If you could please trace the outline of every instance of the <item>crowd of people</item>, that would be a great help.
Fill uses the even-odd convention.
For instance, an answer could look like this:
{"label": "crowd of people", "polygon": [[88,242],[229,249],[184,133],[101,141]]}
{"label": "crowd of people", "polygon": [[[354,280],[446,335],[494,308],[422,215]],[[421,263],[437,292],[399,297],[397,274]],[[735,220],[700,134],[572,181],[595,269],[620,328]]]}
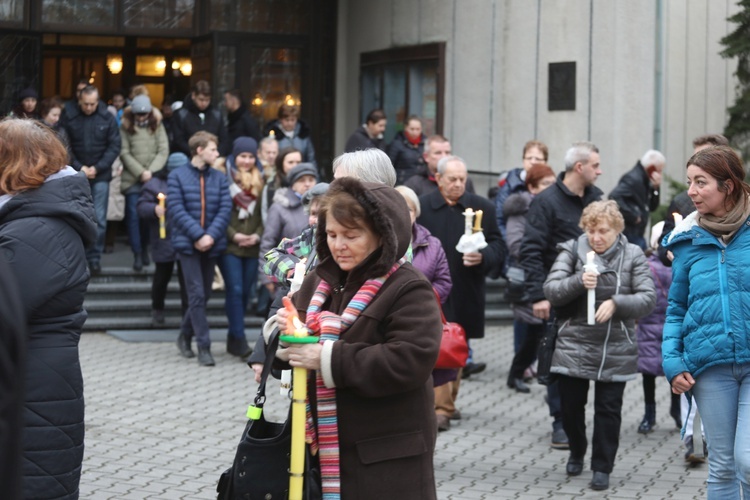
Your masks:
{"label": "crowd of people", "polygon": [[[177,344],[179,355],[213,367],[206,307],[218,267],[226,289],[227,352],[250,364],[258,380],[269,336],[286,328],[291,311],[281,306],[282,297],[290,297],[297,315],[320,342],[279,346],[275,367],[309,369],[311,446],[325,456],[320,468],[323,494],[353,498],[436,498],[432,457],[437,436],[460,418],[460,382],[486,369],[471,348],[471,341],[485,336],[486,279],[513,275],[522,290],[512,297],[514,357],[506,379],[509,388],[525,395],[535,374],[537,349],[543,336],[556,338],[545,381],[552,429],[550,447],[569,451],[566,473],[575,477],[583,472],[588,443],[585,415],[590,383],[595,383],[590,488],[606,490],[618,450],[625,383],[642,376],[645,417],[634,431],[648,435],[656,425],[655,378],[665,374],[673,392],[669,414],[685,433],[686,462],[709,462],[708,498],[737,498],[750,496],[750,444],[747,409],[750,396],[750,343],[745,329],[745,245],[750,237],[750,190],[741,159],[718,134],[697,138],[686,171],[688,190],[675,198],[665,221],[647,237],[651,212],[660,205],[664,154],[648,149],[605,199],[596,182],[603,169],[598,147],[590,142],[574,142],[564,155],[562,172],[555,174],[545,143],[533,139],[522,147],[522,166],[502,174],[493,199],[475,194],[466,163],[443,135],[424,136],[421,118],[410,115],[389,145],[383,137],[388,119],[382,110],[372,110],[332,164],[332,183],[324,183],[310,132],[297,106],[282,104],[277,119],[263,127],[248,113],[239,90],[224,93],[225,118],[213,104],[210,84],[200,80],[176,107],[170,98],[157,109],[143,85],[114,95],[108,107],[96,88],[81,80],[74,100],[45,99],[39,103],[35,90],[23,90],[11,117],[0,123],[0,274],[0,294],[18,296],[24,320],[10,323],[2,345],[24,376],[24,395],[10,391],[9,401],[23,402],[23,414],[8,412],[5,420],[22,429],[21,440],[4,439],[5,459],[21,448],[23,461],[3,461],[11,496],[22,490],[24,498],[77,498],[83,453],[83,385],[77,347],[86,315],[82,305],[89,278],[102,272],[111,189],[124,196],[124,216],[135,272],[154,262],[152,313],[154,325],[164,325],[166,288],[177,267],[183,314]],[[448,321],[460,324],[466,332],[470,358],[462,369],[435,369],[442,328],[440,308]],[[253,295],[267,320],[254,350],[246,340],[245,319]],[[466,232],[481,232],[481,244],[464,248]],[[692,429],[696,406],[704,427]]]}

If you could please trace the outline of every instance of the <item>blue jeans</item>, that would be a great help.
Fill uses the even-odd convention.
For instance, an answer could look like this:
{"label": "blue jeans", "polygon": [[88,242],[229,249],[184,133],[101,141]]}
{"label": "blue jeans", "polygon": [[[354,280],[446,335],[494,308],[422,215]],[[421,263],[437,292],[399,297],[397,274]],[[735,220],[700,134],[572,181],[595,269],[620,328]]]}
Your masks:
{"label": "blue jeans", "polygon": [[107,213],[109,194],[109,181],[99,181],[95,182],[90,182],[90,187],[93,200],[94,209],[97,220],[97,237],[94,245],[86,249],[86,258],[89,263],[99,263],[104,249],[107,221]]}
{"label": "blue jeans", "polygon": [[141,254],[148,244],[148,224],[142,224],[137,212],[137,202],[140,196],[141,189],[140,184],[136,185],[128,189],[125,194],[125,218],[127,230],[131,248],[134,254]]}
{"label": "blue jeans", "polygon": [[253,288],[257,286],[258,258],[239,257],[231,254],[223,254],[219,260],[219,266],[225,282],[225,309],[229,325],[229,337],[245,338],[244,319],[248,303],[252,295]]}
{"label": "blue jeans", "polygon": [[698,376],[692,390],[699,407],[707,442],[709,462],[709,472],[707,494],[708,500],[739,499],[741,489],[744,498],[750,499],[750,363],[742,365],[729,364],[710,367]]}

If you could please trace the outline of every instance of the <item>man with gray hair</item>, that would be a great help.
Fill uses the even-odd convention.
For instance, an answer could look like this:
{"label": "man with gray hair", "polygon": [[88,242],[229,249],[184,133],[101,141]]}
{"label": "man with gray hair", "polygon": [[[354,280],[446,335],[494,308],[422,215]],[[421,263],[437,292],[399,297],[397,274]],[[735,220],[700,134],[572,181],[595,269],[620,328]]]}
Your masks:
{"label": "man with gray hair", "polygon": [[[559,175],[556,183],[534,197],[529,208],[525,233],[521,244],[519,266],[525,270],[525,299],[532,304],[533,315],[546,323],[547,327],[554,327],[554,317],[550,303],[544,296],[543,285],[547,275],[558,254],[556,247],[559,243],[576,238],[582,234],[579,223],[583,210],[588,204],[601,199],[602,191],[593,185],[601,173],[599,151],[595,145],[589,142],[576,142],[567,151],[565,157],[565,172]],[[568,438],[562,426],[562,414],[558,389],[555,382],[548,386],[548,405],[553,418],[552,447],[558,449],[568,449]],[[543,328],[533,330],[538,332],[536,342],[543,331]]]}
{"label": "man with gray hair", "polygon": [[[459,323],[465,330],[468,339],[483,338],[485,325],[485,277],[496,278],[500,276],[507,253],[507,248],[498,228],[494,204],[480,196],[467,192],[467,165],[460,157],[446,156],[438,162],[436,175],[437,189],[420,197],[421,213],[417,222],[429,230],[441,243],[447,258],[453,285],[443,308],[447,320]],[[449,430],[451,419],[459,419],[461,414],[454,407],[462,374],[459,373],[457,380],[435,387],[435,403],[438,431]],[[482,211],[481,226],[488,247],[474,252],[461,253],[455,248],[464,232],[465,220],[464,212],[468,209]],[[481,372],[486,365],[482,363],[474,363],[470,360],[464,370],[464,379],[468,374]]]}
{"label": "man with gray hair", "polygon": [[623,232],[629,242],[639,245],[642,249],[646,249],[646,241],[644,235],[648,222],[650,212],[655,210],[660,205],[660,186],[662,178],[662,174],[666,161],[664,156],[661,152],[654,150],[648,150],[629,172],[623,175],[609,196],[610,199],[616,201],[625,221],[625,228]]}

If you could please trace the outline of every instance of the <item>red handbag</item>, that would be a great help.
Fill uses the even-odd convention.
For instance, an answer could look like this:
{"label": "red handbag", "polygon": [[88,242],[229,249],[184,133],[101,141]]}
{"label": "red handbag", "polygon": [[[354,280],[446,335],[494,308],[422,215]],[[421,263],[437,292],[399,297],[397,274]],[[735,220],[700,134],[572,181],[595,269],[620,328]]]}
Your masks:
{"label": "red handbag", "polygon": [[441,315],[443,326],[442,336],[439,355],[435,368],[440,369],[456,369],[463,368],[466,364],[469,354],[469,350],[464,329],[459,323],[447,322],[442,309],[439,296],[435,290],[435,295],[437,300]]}

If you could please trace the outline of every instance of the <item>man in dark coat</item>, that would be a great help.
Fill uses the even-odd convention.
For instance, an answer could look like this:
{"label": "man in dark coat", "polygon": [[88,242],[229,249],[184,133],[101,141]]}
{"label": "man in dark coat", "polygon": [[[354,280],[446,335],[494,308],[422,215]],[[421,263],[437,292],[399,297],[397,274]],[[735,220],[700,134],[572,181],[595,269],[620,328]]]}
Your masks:
{"label": "man in dark coat", "polygon": [[191,92],[183,101],[183,106],[173,115],[174,148],[171,152],[179,151],[192,158],[188,143],[189,139],[198,131],[206,131],[218,137],[218,149],[221,156],[226,157],[231,151],[232,145],[222,118],[220,111],[211,105],[211,87],[207,81],[201,80],[196,83]]}
{"label": "man in dark coat", "polygon": [[[424,143],[424,150],[422,154],[424,162],[416,174],[407,179],[404,185],[410,188],[419,196],[430,194],[438,189],[436,177],[438,162],[443,158],[452,155],[451,145],[448,139],[441,135],[434,135],[427,138]],[[471,194],[475,193],[472,180],[467,177],[466,182],[466,191]]]}
{"label": "man in dark coat", "polygon": [[77,106],[71,105],[66,107],[62,120],[62,125],[69,137],[71,166],[75,169],[85,173],[89,181],[98,223],[96,243],[87,249],[86,254],[91,272],[94,276],[101,272],[100,262],[103,251],[106,232],[109,195],[109,184],[112,178],[112,165],[120,154],[121,142],[119,130],[115,117],[107,111],[106,105],[100,101],[97,88],[90,85],[83,88],[80,93]]}
{"label": "man in dark coat", "polygon": [[660,205],[660,187],[663,169],[666,161],[664,156],[661,152],[654,150],[648,150],[630,171],[623,175],[616,186],[610,194],[609,198],[616,201],[625,221],[625,228],[623,233],[631,243],[638,245],[643,249],[647,248],[644,236],[650,212],[655,210]]}
{"label": "man in dark coat", "polygon": [[261,139],[261,133],[259,125],[256,119],[252,117],[245,104],[241,92],[237,89],[228,90],[224,95],[224,105],[227,110],[228,128],[227,126],[229,138],[232,144],[239,137],[252,137],[259,143]]}
{"label": "man in dark coat", "polygon": [[374,109],[369,112],[364,123],[353,132],[346,141],[344,152],[351,152],[375,148],[386,151],[386,143],[383,136],[387,123],[387,119],[383,110],[379,109]]}
{"label": "man in dark coat", "polygon": [[[558,254],[557,244],[578,237],[582,232],[578,224],[583,210],[590,202],[601,200],[602,191],[593,185],[601,172],[598,148],[594,144],[587,142],[577,142],[567,151],[565,157],[565,173],[560,175],[555,184],[535,196],[529,208],[525,233],[521,243],[519,265],[525,270],[526,296],[531,303],[534,316],[553,324],[554,320],[550,303],[546,300],[543,289],[544,281]],[[548,404],[553,421],[552,448],[568,449],[568,440],[562,427],[562,415],[557,383],[548,385]]]}
{"label": "man in dark coat", "polygon": [[0,254],[0,484],[3,488],[3,497],[12,500],[21,500],[21,449],[22,411],[24,399],[24,387],[23,380],[27,330],[25,314],[20,300],[20,290],[16,279],[7,261]]}
{"label": "man in dark coat", "polygon": [[[485,277],[498,278],[508,251],[497,225],[494,205],[485,198],[466,192],[467,168],[463,160],[454,156],[448,156],[439,161],[436,175],[438,190],[420,197],[421,213],[418,222],[440,240],[448,260],[453,287],[443,308],[447,320],[458,323],[464,327],[468,338],[483,338],[485,323]],[[456,250],[456,246],[464,232],[465,220],[463,213],[468,208],[484,211],[481,226],[488,246],[476,252],[461,253]],[[457,416],[454,404],[460,379],[436,388],[436,412],[440,428],[448,429],[447,419]],[[476,374],[484,368],[484,364],[470,362],[465,369]]]}

